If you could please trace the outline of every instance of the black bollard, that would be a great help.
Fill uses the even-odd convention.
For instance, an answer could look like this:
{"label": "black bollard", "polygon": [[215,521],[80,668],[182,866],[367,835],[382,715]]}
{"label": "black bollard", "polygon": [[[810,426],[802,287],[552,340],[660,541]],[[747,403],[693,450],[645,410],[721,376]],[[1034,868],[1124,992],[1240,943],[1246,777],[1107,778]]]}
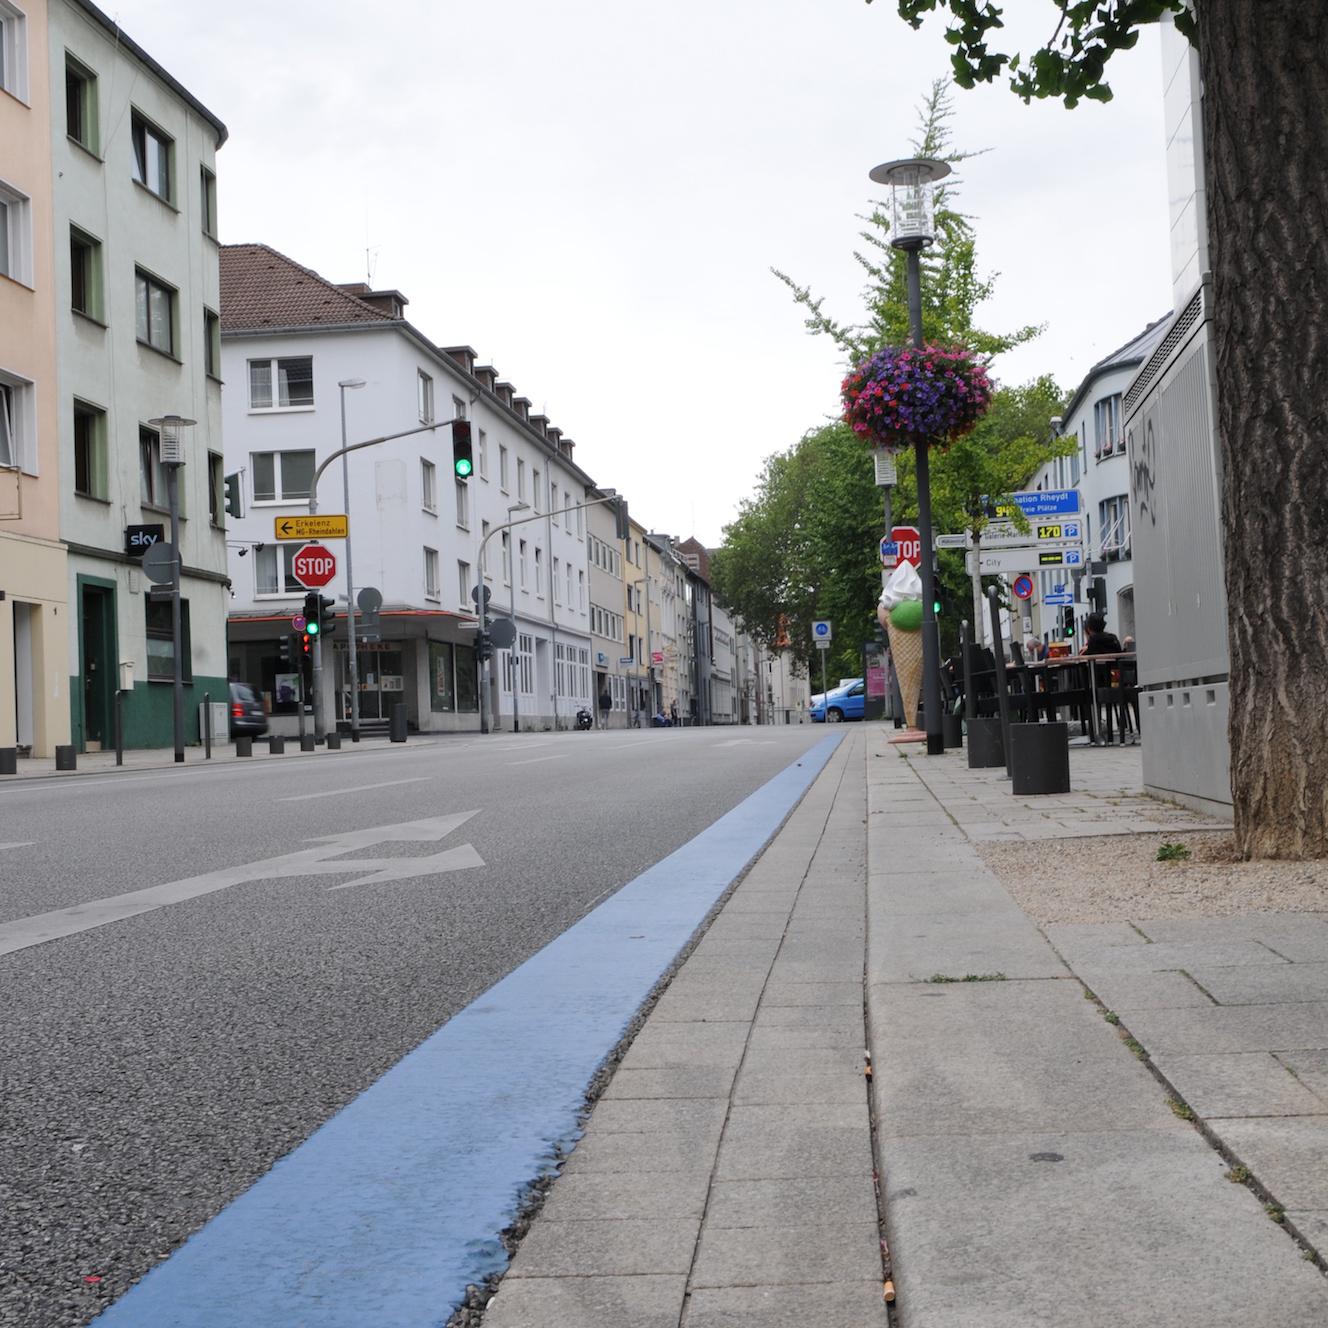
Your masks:
{"label": "black bollard", "polygon": [[407,739],[407,711],[405,703],[397,703],[392,706],[390,713],[390,729],[389,733],[390,741],[394,743],[404,743]]}
{"label": "black bollard", "polygon": [[1068,724],[1062,721],[1047,723],[1015,723],[1010,725],[1010,767],[1012,774],[1012,791],[1017,795],[1042,795],[1070,792],[1070,770],[1068,746]]}
{"label": "black bollard", "polygon": [[235,754],[237,758],[251,758],[253,738],[249,735],[243,735],[235,737]]}

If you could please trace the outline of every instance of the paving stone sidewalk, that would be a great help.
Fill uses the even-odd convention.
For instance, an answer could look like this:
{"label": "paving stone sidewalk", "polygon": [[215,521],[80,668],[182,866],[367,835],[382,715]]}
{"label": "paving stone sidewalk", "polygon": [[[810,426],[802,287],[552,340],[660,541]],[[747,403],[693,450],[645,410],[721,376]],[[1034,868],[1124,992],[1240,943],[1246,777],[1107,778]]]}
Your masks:
{"label": "paving stone sidewalk", "polygon": [[881,1256],[864,1060],[863,972],[866,928],[864,729],[852,730],[777,838],[739,886],[653,1010],[618,1068],[484,1316],[488,1328],[886,1328]]}
{"label": "paving stone sidewalk", "polygon": [[1213,827],[1208,820],[1141,796],[1136,754],[1087,751],[1073,755],[1074,794],[1015,800],[1001,771],[969,771],[962,751],[934,757],[886,746],[884,731],[867,730],[869,902],[868,1013],[876,1073],[873,1092],[886,1221],[903,1328],[1133,1328],[1306,1327],[1328,1323],[1328,1282],[1290,1232],[1328,1254],[1328,922],[1322,914],[1273,914],[1037,927],[984,864],[974,846],[982,840],[1046,839]]}

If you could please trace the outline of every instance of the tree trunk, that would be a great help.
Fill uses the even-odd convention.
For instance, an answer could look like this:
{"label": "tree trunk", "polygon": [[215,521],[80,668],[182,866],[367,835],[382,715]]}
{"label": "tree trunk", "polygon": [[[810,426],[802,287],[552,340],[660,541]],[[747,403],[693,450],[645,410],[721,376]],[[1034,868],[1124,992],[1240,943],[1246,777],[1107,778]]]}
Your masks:
{"label": "tree trunk", "polygon": [[1204,86],[1203,111],[1210,253],[1213,276],[1218,429],[1229,615],[1231,776],[1237,847],[1245,857],[1314,858],[1328,856],[1328,428],[1328,64],[1328,6],[1320,0],[1199,0],[1196,9]]}

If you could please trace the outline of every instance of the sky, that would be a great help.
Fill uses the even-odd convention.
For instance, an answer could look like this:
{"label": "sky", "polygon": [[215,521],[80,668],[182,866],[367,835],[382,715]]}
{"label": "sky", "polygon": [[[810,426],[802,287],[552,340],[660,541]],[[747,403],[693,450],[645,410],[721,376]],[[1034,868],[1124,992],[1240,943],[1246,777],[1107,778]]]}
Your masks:
{"label": "sky", "polygon": [[[645,5],[624,0],[381,0],[373,7],[347,0],[229,0],[223,7],[191,0],[101,0],[123,29],[225,123],[231,136],[217,158],[222,242],[265,242],[334,282],[366,280],[407,295],[409,320],[439,345],[471,345],[576,444],[576,461],[600,483],[627,494],[633,515],[651,529],[718,543],[765,461],[835,414],[844,366],[834,345],[805,331],[802,312],[770,270],[778,267],[825,298],[825,312],[850,323],[861,316],[860,217],[883,193],[866,178],[872,165],[911,154],[920,98],[949,68],[941,18],[911,31],[888,0],[683,0]],[[1093,364],[1171,308],[1160,57],[1155,29],[1111,65],[1113,103],[1023,105],[1004,85],[953,92],[954,146],[986,153],[962,168],[957,203],[975,222],[980,270],[999,278],[979,321],[992,330],[1045,323],[1044,335],[996,361],[997,380],[1014,384],[1048,371],[1071,390]],[[1052,0],[1008,0],[1009,38],[1033,45],[1055,27]]]}

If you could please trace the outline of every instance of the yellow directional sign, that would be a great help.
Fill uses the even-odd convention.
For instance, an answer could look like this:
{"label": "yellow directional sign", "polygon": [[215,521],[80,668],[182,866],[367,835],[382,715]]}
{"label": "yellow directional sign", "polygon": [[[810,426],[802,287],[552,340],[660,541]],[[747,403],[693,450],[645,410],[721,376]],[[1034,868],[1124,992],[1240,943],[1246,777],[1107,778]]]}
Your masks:
{"label": "yellow directional sign", "polygon": [[274,519],[275,539],[280,540],[341,539],[348,538],[348,517],[344,515],[279,516]]}

